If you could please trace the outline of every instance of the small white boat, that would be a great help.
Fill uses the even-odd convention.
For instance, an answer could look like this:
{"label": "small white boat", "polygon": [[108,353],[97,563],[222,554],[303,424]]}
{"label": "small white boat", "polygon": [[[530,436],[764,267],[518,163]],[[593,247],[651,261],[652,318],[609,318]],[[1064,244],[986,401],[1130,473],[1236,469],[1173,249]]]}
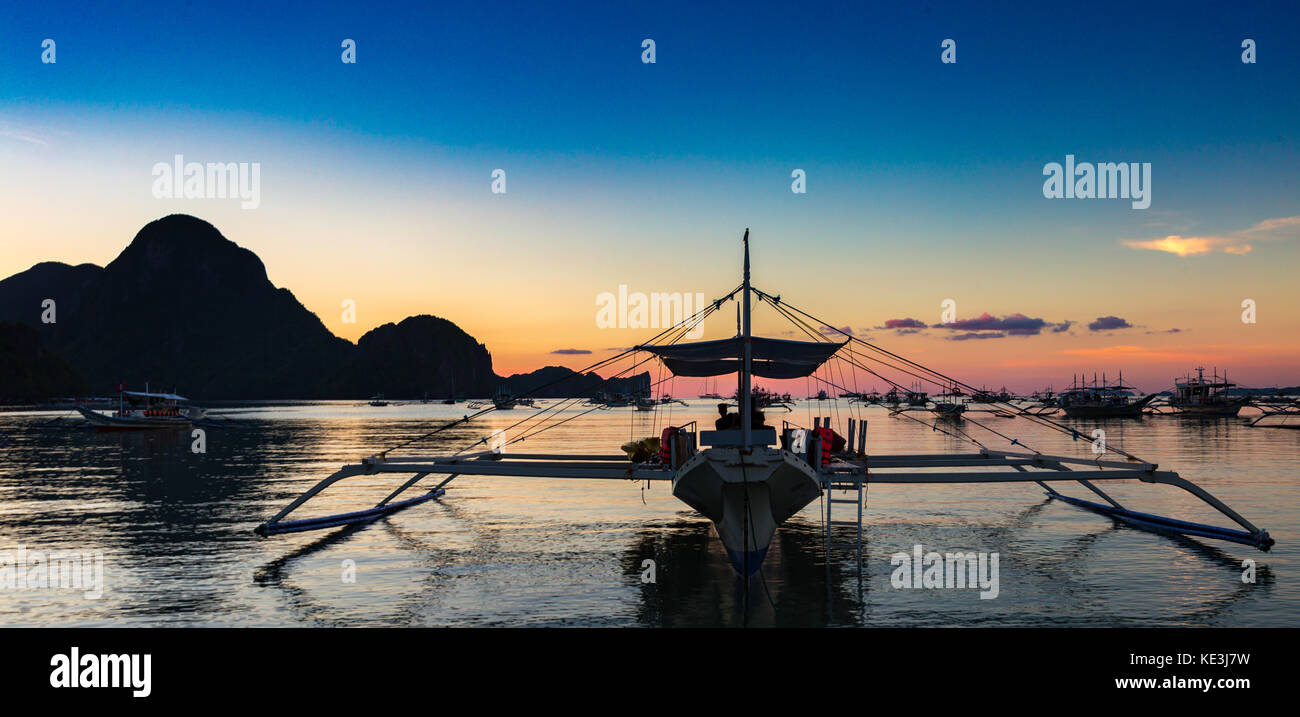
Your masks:
{"label": "small white boat", "polygon": [[99,431],[189,428],[193,422],[203,419],[207,414],[204,409],[188,405],[188,399],[173,393],[136,392],[121,390],[117,409],[111,413],[103,413],[78,405],[77,409],[87,421]]}

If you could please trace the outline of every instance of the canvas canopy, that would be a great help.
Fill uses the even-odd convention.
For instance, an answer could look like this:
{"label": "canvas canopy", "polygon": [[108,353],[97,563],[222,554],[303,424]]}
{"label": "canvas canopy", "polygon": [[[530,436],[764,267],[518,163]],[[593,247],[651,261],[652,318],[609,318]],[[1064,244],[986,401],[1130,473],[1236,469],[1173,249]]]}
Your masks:
{"label": "canvas canopy", "polygon": [[[789,379],[809,376],[843,346],[844,342],[808,342],[756,337],[751,337],[752,353],[751,360],[752,373],[757,376],[772,379]],[[675,376],[690,377],[709,377],[735,373],[740,370],[743,360],[743,340],[740,336],[728,339],[668,345],[643,345],[636,348],[657,354]]]}

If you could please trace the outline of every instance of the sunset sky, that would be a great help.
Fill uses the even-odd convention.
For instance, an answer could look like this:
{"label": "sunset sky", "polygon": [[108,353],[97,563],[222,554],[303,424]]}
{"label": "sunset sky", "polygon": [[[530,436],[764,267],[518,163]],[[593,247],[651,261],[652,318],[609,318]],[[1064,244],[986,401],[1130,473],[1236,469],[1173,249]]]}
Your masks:
{"label": "sunset sky", "polygon": [[[197,215],[261,257],[274,284],[288,288],[336,334],[352,340],[377,325],[424,312],[449,318],[489,347],[499,374],[557,364],[580,368],[656,331],[596,327],[596,296],[616,291],[723,294],[739,282],[740,236],[751,228],[755,284],[890,349],[968,381],[1024,391],[1067,384],[1072,372],[1119,372],[1145,390],[1161,390],[1198,365],[1219,366],[1244,386],[1300,385],[1300,142],[1295,3],[1085,4],[1067,11],[1047,3],[979,8],[964,2],[862,4],[762,3],[468,3],[439,7],[363,3],[348,9],[267,2],[234,14],[192,5],[50,3],[0,8],[0,279],[46,260],[105,265],[149,221],[177,211]],[[188,161],[261,163],[261,206],[242,210],[237,199],[155,199],[150,168],[179,154]],[[1044,164],[1080,161],[1151,163],[1151,205],[1143,211],[1120,199],[1046,199]],[[705,339],[734,333],[734,308],[707,324]],[[935,327],[946,299],[955,301],[957,325]],[[767,312],[758,327],[775,334],[790,328]],[[956,40],[956,64],[939,61],[944,38]],[[356,64],[341,62],[343,39],[356,40]],[[356,301],[357,323],[343,323],[341,302]],[[40,61],[45,38],[56,41],[56,63]],[[793,170],[806,172],[806,194],[791,192]],[[506,193],[492,194],[492,171],[506,172]],[[1255,41],[1257,63],[1241,62],[1245,38]],[[1257,324],[1241,321],[1246,298],[1257,306]],[[641,62],[645,38],[655,40],[656,62]]]}

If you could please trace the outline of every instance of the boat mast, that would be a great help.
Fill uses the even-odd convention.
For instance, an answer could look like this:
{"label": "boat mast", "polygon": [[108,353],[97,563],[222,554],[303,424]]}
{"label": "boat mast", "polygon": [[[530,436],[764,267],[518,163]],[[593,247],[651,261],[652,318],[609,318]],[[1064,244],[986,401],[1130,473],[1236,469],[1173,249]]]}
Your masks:
{"label": "boat mast", "polygon": [[743,277],[743,309],[742,330],[743,362],[741,378],[741,407],[742,447],[747,450],[750,448],[752,419],[751,410],[751,369],[752,361],[751,326],[750,267],[748,238],[749,232],[747,227],[743,238],[744,252]]}

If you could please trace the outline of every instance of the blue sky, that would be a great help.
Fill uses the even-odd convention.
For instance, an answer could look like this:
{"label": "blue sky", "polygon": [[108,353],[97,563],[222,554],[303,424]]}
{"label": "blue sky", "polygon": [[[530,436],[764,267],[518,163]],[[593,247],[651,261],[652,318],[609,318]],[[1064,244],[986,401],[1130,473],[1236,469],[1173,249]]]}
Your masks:
{"label": "blue sky", "polygon": [[[0,204],[14,212],[10,260],[0,257],[0,276],[25,268],[37,252],[18,235],[58,214],[44,257],[104,263],[149,219],[175,209],[105,191],[60,188],[59,176],[93,175],[95,185],[138,187],[139,170],[176,152],[266,163],[266,211],[252,216],[204,205],[192,210],[264,257],[275,282],[291,287],[328,322],[335,300],[313,282],[366,260],[348,255],[345,228],[368,213],[388,217],[375,272],[403,263],[428,272],[455,258],[459,271],[482,275],[510,255],[529,270],[566,271],[563,255],[601,253],[632,245],[693,253],[683,290],[726,288],[707,265],[732,259],[731,239],[747,225],[785,247],[771,275],[816,292],[822,270],[841,282],[870,271],[913,272],[973,296],[966,315],[1013,313],[1082,321],[1126,310],[1107,304],[1114,286],[1090,299],[1063,301],[1050,280],[1025,279],[1081,259],[1110,267],[1115,284],[1135,284],[1153,276],[1280,279],[1297,257],[1295,242],[1260,244],[1250,257],[1178,257],[1125,247],[1123,240],[1239,232],[1268,219],[1300,215],[1297,199],[1300,49],[1293,37],[1300,11],[1294,3],[858,3],[262,3],[245,5],[50,2],[0,8],[0,154],[9,175]],[[1081,160],[1151,162],[1154,176],[1152,208],[1134,212],[1125,202],[1044,200],[1041,168],[1071,152]],[[937,301],[912,287],[872,293],[847,307],[848,322],[872,323],[930,310]],[[384,321],[425,310],[495,330],[454,296],[402,309],[409,295],[378,296]],[[662,272],[606,255],[596,266],[615,283]],[[498,166],[510,172],[510,208],[489,204],[487,173]],[[1156,311],[1152,289],[1123,294],[1130,315]],[[289,258],[320,245],[338,248],[298,272]],[[57,65],[40,64],[40,41],[57,40]],[[106,209],[79,225],[68,212],[101,202]],[[339,62],[343,38],[358,42],[358,64]],[[789,192],[793,167],[808,174],[807,195]],[[945,37],[957,40],[957,64],[938,61]],[[1021,279],[1021,288],[987,289],[989,275]],[[1241,64],[1241,41],[1257,42],[1258,63]],[[657,63],[640,62],[643,38],[656,40]],[[466,243],[497,250],[495,256],[475,256]],[[576,297],[610,289],[585,285]]]}
{"label": "blue sky", "polygon": [[[1296,93],[1266,92],[1300,68],[1300,50],[1285,34],[1300,13],[1293,3],[1151,3],[1088,3],[1071,9],[1036,3],[763,4],[654,3],[654,8],[612,8],[610,3],[341,4],[261,3],[233,13],[227,6],[120,3],[53,3],[12,6],[1,15],[3,99],[93,109],[193,109],[333,126],[396,140],[420,138],[456,147],[563,153],[598,152],[625,157],[709,158],[724,161],[812,161],[859,166],[924,163],[938,168],[980,159],[1003,165],[1072,146],[1082,151],[1190,152],[1207,144],[1284,142],[1299,105]],[[59,40],[58,82],[33,61],[40,38]],[[1247,35],[1259,43],[1262,62],[1253,66],[1234,62]],[[358,40],[360,62],[353,68],[336,62],[344,36]],[[958,40],[958,64],[939,64],[939,41],[947,36]],[[640,40],[655,38],[659,61],[651,68],[639,63]]]}

